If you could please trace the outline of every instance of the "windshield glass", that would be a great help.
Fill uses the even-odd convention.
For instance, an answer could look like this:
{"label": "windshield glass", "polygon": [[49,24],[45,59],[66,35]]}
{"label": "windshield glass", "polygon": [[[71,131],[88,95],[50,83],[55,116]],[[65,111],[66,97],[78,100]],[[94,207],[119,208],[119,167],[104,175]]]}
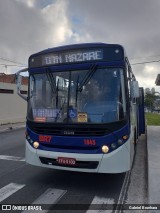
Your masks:
{"label": "windshield glass", "polygon": [[29,120],[37,122],[67,123],[108,123],[118,121],[123,119],[125,115],[126,111],[126,105],[124,83],[123,70],[118,68],[97,68],[93,66],[88,70],[83,70],[59,72],[45,72],[41,74],[36,74],[30,75],[30,88],[28,106],[28,114],[27,116]]}

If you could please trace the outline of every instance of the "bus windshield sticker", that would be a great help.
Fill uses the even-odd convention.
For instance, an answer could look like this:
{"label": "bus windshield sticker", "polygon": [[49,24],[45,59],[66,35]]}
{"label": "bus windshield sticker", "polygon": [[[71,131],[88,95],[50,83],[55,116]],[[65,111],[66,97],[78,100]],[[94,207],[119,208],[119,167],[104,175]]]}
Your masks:
{"label": "bus windshield sticker", "polygon": [[114,71],[113,73],[113,77],[117,78],[117,71]]}
{"label": "bus windshield sticker", "polygon": [[77,118],[77,109],[70,109],[69,112],[69,118]]}
{"label": "bus windshield sticker", "polygon": [[46,122],[46,117],[36,117],[35,116],[34,121],[39,122]]}
{"label": "bus windshield sticker", "polygon": [[61,116],[60,110],[58,109],[33,109],[33,114],[34,118],[38,117],[53,118],[60,118]]}
{"label": "bus windshield sticker", "polygon": [[78,112],[78,122],[88,122],[88,117],[87,113],[84,113]]}

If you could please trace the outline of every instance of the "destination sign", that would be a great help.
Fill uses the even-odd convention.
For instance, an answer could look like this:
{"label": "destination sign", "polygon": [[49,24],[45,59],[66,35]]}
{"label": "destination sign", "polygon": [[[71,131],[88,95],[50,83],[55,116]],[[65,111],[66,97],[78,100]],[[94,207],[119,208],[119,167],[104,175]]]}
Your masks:
{"label": "destination sign", "polygon": [[68,63],[81,62],[97,60],[103,60],[103,50],[101,49],[96,49],[92,50],[78,50],[70,52],[60,53],[54,53],[42,56],[42,65],[46,65]]}
{"label": "destination sign", "polygon": [[55,51],[37,54],[30,57],[29,62],[29,67],[37,67],[57,65],[66,64],[83,63],[97,61],[95,62],[102,61],[113,61],[124,60],[124,52],[122,48],[116,45],[114,45],[110,47],[102,47],[84,48],[70,49],[62,51]]}

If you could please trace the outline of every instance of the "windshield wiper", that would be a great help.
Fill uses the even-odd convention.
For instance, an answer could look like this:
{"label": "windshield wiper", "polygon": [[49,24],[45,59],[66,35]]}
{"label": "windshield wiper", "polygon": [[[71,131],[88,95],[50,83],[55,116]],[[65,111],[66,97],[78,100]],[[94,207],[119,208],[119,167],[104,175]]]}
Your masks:
{"label": "windshield wiper", "polygon": [[78,75],[76,87],[76,105],[77,107],[78,92],[82,92],[83,85],[84,87],[92,77],[97,69],[98,65],[95,64],[91,66],[89,70],[86,74],[79,86],[78,87],[79,81],[79,75]]}
{"label": "windshield wiper", "polygon": [[47,68],[46,70],[46,74],[51,87],[53,93],[57,92],[56,91],[56,83],[54,78],[50,70]]}
{"label": "windshield wiper", "polygon": [[79,78],[79,74],[78,76],[76,86],[76,106],[77,108],[77,104],[78,94],[78,90]]}
{"label": "windshield wiper", "polygon": [[56,109],[58,106],[58,98],[59,86],[59,78],[58,78],[56,90]]}
{"label": "windshield wiper", "polygon": [[97,69],[98,65],[96,64],[95,64],[91,66],[89,70],[80,84],[78,88],[78,92],[81,92],[84,85],[85,86],[87,84],[94,74]]}

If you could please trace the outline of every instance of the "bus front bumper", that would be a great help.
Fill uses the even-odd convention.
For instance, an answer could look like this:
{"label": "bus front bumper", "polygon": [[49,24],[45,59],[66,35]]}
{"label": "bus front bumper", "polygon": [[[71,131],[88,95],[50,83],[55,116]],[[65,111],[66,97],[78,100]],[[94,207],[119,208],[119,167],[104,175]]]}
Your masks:
{"label": "bus front bumper", "polygon": [[[120,173],[128,171],[131,167],[130,152],[129,153],[130,147],[130,142],[129,139],[126,143],[114,151],[110,153],[106,154],[89,154],[73,153],[53,152],[35,149],[26,141],[26,162],[29,164],[37,166],[55,169],[73,171],[96,173]],[[56,159],[60,157],[65,158],[71,158],[76,159],[76,163],[77,162],[75,166],[66,166],[57,164],[57,163]]]}

